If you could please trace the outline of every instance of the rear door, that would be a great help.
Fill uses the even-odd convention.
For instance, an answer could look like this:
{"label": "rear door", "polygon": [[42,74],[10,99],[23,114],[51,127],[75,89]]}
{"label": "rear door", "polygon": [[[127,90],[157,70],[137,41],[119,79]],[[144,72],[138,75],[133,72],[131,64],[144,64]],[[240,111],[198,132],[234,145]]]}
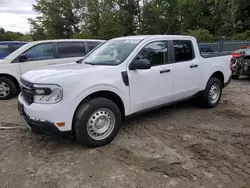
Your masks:
{"label": "rear door", "polygon": [[55,57],[55,53],[52,42],[48,42],[50,43],[44,43],[33,46],[23,53],[22,55],[25,55],[27,59],[25,62],[20,62],[20,71],[21,75],[31,70],[39,68],[44,67],[51,65],[56,61]]}
{"label": "rear door", "polygon": [[195,57],[195,54],[193,44],[191,40],[175,40],[170,44],[172,45],[173,53],[174,64],[173,67],[174,74],[173,95],[173,100],[178,100],[183,99],[187,97],[189,97],[197,93],[199,90],[201,78],[201,66],[199,63],[199,59]]}

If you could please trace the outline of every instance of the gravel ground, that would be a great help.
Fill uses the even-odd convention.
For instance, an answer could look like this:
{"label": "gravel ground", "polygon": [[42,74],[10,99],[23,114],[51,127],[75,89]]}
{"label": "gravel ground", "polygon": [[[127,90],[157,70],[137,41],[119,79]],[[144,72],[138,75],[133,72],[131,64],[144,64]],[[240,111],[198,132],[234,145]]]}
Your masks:
{"label": "gravel ground", "polygon": [[0,130],[0,188],[59,188],[109,188],[130,187],[139,188],[150,187],[154,188],[169,187],[184,188],[188,187],[201,188],[213,187],[228,188],[250,188],[250,79],[242,79],[235,81],[224,90],[222,99],[218,107],[208,110],[198,108],[189,101],[164,108],[139,116],[125,122],[119,134],[113,142],[105,147],[94,149],[89,149],[81,146],[72,138],[47,137],[35,135],[25,128],[17,112],[17,100],[0,101],[0,127],[11,127],[15,129]]}

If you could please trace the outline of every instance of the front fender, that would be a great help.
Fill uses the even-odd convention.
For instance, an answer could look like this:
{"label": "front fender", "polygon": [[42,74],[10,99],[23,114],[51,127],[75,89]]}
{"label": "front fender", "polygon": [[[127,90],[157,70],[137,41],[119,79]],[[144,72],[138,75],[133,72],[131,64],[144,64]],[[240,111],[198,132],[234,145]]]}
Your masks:
{"label": "front fender", "polygon": [[7,69],[0,69],[0,76],[2,74],[3,75],[7,75],[13,77],[19,82],[20,82],[20,78],[19,73],[16,73],[11,71]]}
{"label": "front fender", "polygon": [[75,108],[76,109],[81,102],[88,96],[96,92],[103,91],[109,91],[114,93],[120,97],[124,105],[125,111],[125,115],[129,113],[129,111],[128,113],[129,107],[125,104],[129,104],[128,99],[129,101],[128,96],[126,97],[123,93],[122,91],[115,87],[110,85],[104,84],[106,85],[102,84],[104,85],[97,85],[86,90],[79,95],[78,96],[75,101],[76,101]]}

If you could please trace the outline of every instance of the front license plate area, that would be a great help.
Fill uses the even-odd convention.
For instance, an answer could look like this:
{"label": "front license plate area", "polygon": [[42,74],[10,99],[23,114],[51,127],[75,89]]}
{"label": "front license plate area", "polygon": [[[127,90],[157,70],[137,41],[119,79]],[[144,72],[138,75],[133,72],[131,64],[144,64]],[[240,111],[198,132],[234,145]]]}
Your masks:
{"label": "front license plate area", "polygon": [[24,116],[25,112],[24,114],[24,109],[23,104],[19,103],[18,104],[18,110],[21,116]]}
{"label": "front license plate area", "polygon": [[23,104],[19,103],[18,104],[18,110],[20,114],[23,118],[25,123],[28,128],[28,129],[32,130],[29,124],[28,124],[26,115],[24,109]]}

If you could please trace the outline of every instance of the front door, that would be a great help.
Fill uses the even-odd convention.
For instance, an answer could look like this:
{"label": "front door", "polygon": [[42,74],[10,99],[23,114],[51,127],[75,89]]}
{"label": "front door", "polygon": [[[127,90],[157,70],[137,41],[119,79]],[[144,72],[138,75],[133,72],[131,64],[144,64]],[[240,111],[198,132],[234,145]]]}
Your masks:
{"label": "front door", "polygon": [[139,53],[135,58],[148,59],[151,63],[151,69],[145,70],[128,70],[129,81],[130,85],[130,99],[131,113],[132,113],[153,107],[166,103],[170,102],[172,95],[173,77],[172,64],[168,64],[168,41],[155,41],[157,42],[152,42],[146,45]]}

